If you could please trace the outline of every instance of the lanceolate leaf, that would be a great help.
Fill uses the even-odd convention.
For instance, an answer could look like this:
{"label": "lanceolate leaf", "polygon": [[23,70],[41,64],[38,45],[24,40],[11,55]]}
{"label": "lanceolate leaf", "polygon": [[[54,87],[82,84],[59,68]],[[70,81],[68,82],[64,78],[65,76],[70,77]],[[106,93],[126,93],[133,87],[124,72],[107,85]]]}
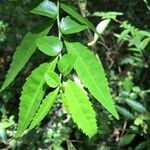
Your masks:
{"label": "lanceolate leaf", "polygon": [[74,67],[80,79],[83,83],[89,90],[94,97],[109,111],[112,115],[118,119],[119,117],[114,105],[113,100],[112,100],[108,85],[108,82],[105,76],[104,70],[102,66],[101,62],[99,62],[97,58],[92,54],[88,48],[81,44],[77,42],[73,43],[65,42],[68,52],[72,54],[77,56],[76,63],[75,61]]}
{"label": "lanceolate leaf", "polygon": [[0,91],[4,90],[14,79],[24,66],[34,52],[37,47],[36,44],[36,40],[40,37],[47,35],[52,25],[52,23],[49,24],[45,26],[45,25],[41,28],[42,27],[38,27],[38,32],[37,32],[34,30],[32,30],[26,34],[22,41],[22,43],[18,46],[16,51],[15,52],[13,56],[13,59],[7,74],[6,77],[6,79]]}
{"label": "lanceolate leaf", "polygon": [[57,88],[56,90],[48,94],[44,100],[42,101],[42,105],[41,103],[39,110],[38,108],[38,111],[33,119],[29,128],[30,129],[34,128],[38,123],[39,125],[39,123],[46,115],[52,106],[54,102],[56,99],[58,92],[59,89]]}
{"label": "lanceolate leaf", "polygon": [[61,3],[60,6],[62,9],[73,17],[83,24],[84,24],[95,32],[97,32],[93,24],[87,19],[83,17],[77,12],[72,8],[73,7],[65,3]]}
{"label": "lanceolate leaf", "polygon": [[32,13],[44,16],[52,18],[55,18],[57,14],[58,10],[56,5],[54,5],[56,4],[48,0],[44,0],[44,1],[31,11],[31,13]]}
{"label": "lanceolate leaf", "polygon": [[35,114],[39,106],[43,96],[43,86],[45,82],[44,76],[46,72],[46,71],[50,70],[54,70],[54,69],[56,65],[56,60],[55,60],[49,64],[47,63],[41,65],[32,72],[32,73],[27,79],[23,87],[22,94],[20,98],[21,102],[20,101],[19,114],[19,121],[16,136],[17,137],[21,136],[24,131],[29,125]]}
{"label": "lanceolate leaf", "polygon": [[44,53],[50,56],[57,56],[61,51],[63,47],[63,45],[61,41],[60,41],[58,37],[52,36],[47,36],[39,38],[36,42],[39,49]]}
{"label": "lanceolate leaf", "polygon": [[143,50],[148,44],[150,42],[150,38],[146,38],[140,43],[139,48]]}
{"label": "lanceolate leaf", "polygon": [[123,147],[129,144],[134,140],[135,136],[135,134],[127,134],[129,135],[124,135],[124,136],[120,138],[118,145],[119,147]]}
{"label": "lanceolate leaf", "polygon": [[58,64],[58,69],[59,67],[60,72],[62,72],[64,76],[68,75],[70,73],[74,66],[76,59],[76,55],[70,54],[69,53],[64,55],[63,56],[60,60]]}
{"label": "lanceolate leaf", "polygon": [[139,112],[146,112],[147,111],[145,107],[141,104],[138,102],[134,100],[127,99],[124,101],[126,101],[128,105],[134,109]]}
{"label": "lanceolate leaf", "polygon": [[87,28],[86,27],[86,26],[82,24],[77,23],[77,22],[68,16],[64,18],[62,18],[60,25],[61,32],[64,34],[70,34],[77,33]]}
{"label": "lanceolate leaf", "polygon": [[65,94],[64,92],[65,100],[65,107],[67,104],[67,110],[71,116],[73,120],[84,133],[90,137],[92,137],[97,131],[97,127],[95,113],[90,102],[88,98],[83,92],[75,83],[70,80],[68,80],[66,84],[65,82],[64,88],[65,86]]}
{"label": "lanceolate leaf", "polygon": [[116,106],[117,109],[119,113],[126,117],[126,118],[130,119],[134,119],[134,117],[131,112],[130,112],[125,108],[120,106]]}

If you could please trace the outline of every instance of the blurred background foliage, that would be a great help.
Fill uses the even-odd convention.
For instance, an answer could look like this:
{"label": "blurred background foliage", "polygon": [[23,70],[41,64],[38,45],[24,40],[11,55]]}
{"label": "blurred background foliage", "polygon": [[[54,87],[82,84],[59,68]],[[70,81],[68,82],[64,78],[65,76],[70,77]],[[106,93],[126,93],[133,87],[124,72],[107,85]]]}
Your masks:
{"label": "blurred background foliage", "polygon": [[[48,59],[47,57],[39,52],[36,52],[12,84],[4,91],[0,95],[0,149],[35,150],[45,150],[49,149],[56,150],[86,150],[84,149],[93,150],[150,150],[150,67],[150,2],[145,0],[91,0],[68,0],[68,3],[73,4],[80,12],[84,16],[88,18],[97,26],[98,23],[105,19],[111,19],[106,29],[103,33],[104,42],[97,40],[95,44],[91,46],[99,55],[104,66],[110,85],[111,92],[121,119],[119,121],[115,119],[104,109],[96,101],[92,100],[97,113],[98,127],[98,134],[89,140],[73,123],[69,116],[67,116],[58,99],[52,109],[47,116],[36,129],[25,135],[20,139],[14,139],[14,133],[16,128],[18,116],[18,110],[19,98],[22,84],[24,83],[25,79],[30,73],[32,69]],[[0,84],[1,86],[10,63],[15,48],[20,42],[25,33],[33,26],[42,23],[44,17],[38,17],[30,14],[29,11],[31,9],[33,1],[29,0],[20,1],[16,0],[0,0]],[[71,36],[86,44],[86,45],[93,40],[93,33],[89,30]],[[51,32],[55,34],[57,29],[54,28]],[[60,15],[65,16],[65,14]]]}

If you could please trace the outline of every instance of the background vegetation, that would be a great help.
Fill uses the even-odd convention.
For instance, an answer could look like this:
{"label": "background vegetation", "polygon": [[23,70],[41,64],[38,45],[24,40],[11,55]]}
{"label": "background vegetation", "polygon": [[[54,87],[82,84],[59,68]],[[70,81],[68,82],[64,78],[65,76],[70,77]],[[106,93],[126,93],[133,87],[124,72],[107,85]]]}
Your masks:
{"label": "background vegetation", "polygon": [[[105,42],[97,41],[92,47],[99,55],[103,64],[109,81],[112,95],[120,115],[120,120],[115,119],[104,109],[93,100],[95,111],[97,111],[98,129],[98,134],[89,140],[73,123],[71,119],[66,115],[58,100],[53,107],[52,110],[37,128],[25,135],[20,139],[16,140],[13,136],[15,131],[18,118],[18,112],[19,98],[22,85],[25,81],[25,78],[29,75],[31,71],[41,63],[48,59],[47,57],[38,51],[32,57],[32,58],[25,67],[12,84],[4,91],[0,95],[0,149],[49,149],[59,150],[66,149],[72,150],[77,149],[82,150],[86,149],[97,150],[114,150],[118,149],[125,150],[141,150],[150,149],[150,106],[149,96],[150,90],[150,82],[149,78],[150,70],[150,43],[150,4],[145,0],[118,0],[91,0],[93,1],[79,0],[77,1],[73,0],[68,2],[78,8],[81,14],[91,20],[95,26],[104,19],[111,19],[111,21],[102,35]],[[42,23],[43,18],[35,16],[29,13],[31,6],[31,0],[17,1],[19,0],[1,0],[0,3],[0,86],[4,80],[4,77],[7,71],[16,47],[19,43],[24,35],[30,28],[38,23]],[[86,45],[93,40],[93,32],[89,31],[78,33],[74,38],[78,38]],[[116,17],[112,16],[111,11],[119,12],[123,13]],[[51,31],[55,34],[58,29]]]}

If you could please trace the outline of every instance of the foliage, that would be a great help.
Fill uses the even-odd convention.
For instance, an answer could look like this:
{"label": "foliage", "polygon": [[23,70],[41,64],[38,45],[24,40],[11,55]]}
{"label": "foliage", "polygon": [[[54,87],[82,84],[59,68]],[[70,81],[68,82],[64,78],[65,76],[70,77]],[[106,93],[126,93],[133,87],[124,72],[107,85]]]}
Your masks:
{"label": "foliage", "polygon": [[[81,89],[75,84],[70,80],[69,79],[65,85],[64,84],[65,90],[65,92],[63,96],[64,105],[67,111],[70,114],[74,121],[75,122],[77,123],[79,128],[83,130],[83,132],[89,136],[90,137],[92,137],[97,131],[96,116],[94,111],[92,107],[92,105],[89,101],[87,95],[85,95]],[[72,99],[72,101],[69,100]]]}
{"label": "foliage", "polygon": [[[63,46],[61,40],[60,25],[59,10],[59,6],[77,19],[81,18],[80,22],[81,22],[97,32],[91,22],[81,16],[73,9],[67,4],[57,2],[57,8],[54,2],[47,0],[45,0],[30,12],[52,18],[57,18],[58,32],[58,37],[51,36],[47,36],[41,37],[46,34],[47,34],[52,25],[50,23],[49,27],[41,31],[39,34],[29,33],[26,35],[23,41],[16,51],[5,81],[1,89],[1,91],[5,89],[11,82],[22,68],[33,53],[37,46],[41,51],[47,55],[51,56],[55,56],[59,55],[58,58],[61,58],[61,53]],[[78,57],[74,63],[74,68],[82,82],[89,90],[93,95],[113,116],[119,119],[117,112],[111,98],[107,82],[103,68],[101,64],[87,48],[77,43],[73,44],[65,41],[68,53],[72,53]],[[33,119],[35,126],[38,121],[35,122],[33,118],[36,112],[45,115],[44,110],[39,108],[42,98],[44,93],[43,88],[45,81],[43,77],[49,71],[54,71],[56,67],[51,67],[55,63],[51,62],[53,64],[44,64],[34,70],[32,74],[28,78],[26,82],[23,87],[22,94],[20,98],[21,101],[20,104],[19,121],[17,131],[15,137],[21,136],[23,132],[27,129]],[[92,116],[93,113],[90,103],[85,104],[85,108],[80,107],[75,111],[73,111],[74,104],[67,102],[72,98],[72,91],[73,89],[78,98],[82,101],[89,98],[83,98],[82,89],[79,93],[79,89],[75,86],[71,85],[71,81],[67,80],[68,86],[64,86],[64,92],[70,91],[70,93],[64,95],[70,113],[73,118],[73,120],[77,123],[78,127],[82,129],[85,134],[91,137],[96,133],[97,126],[96,125],[95,116]],[[80,115],[84,117],[81,119],[77,119],[78,110],[82,112]],[[66,24],[69,28],[73,28],[71,21],[70,24]],[[53,75],[54,79],[52,80],[56,81],[57,76]],[[51,88],[56,87],[51,84],[48,84]],[[86,117],[84,113],[90,114]],[[21,62],[20,63],[18,68],[17,62]],[[70,86],[71,90],[68,91],[70,82]],[[84,123],[85,121],[87,125],[85,127]],[[78,49],[81,49],[81,51],[77,52]],[[73,25],[79,26],[77,23]],[[93,122],[89,120],[90,117]],[[88,62],[89,60],[89,64],[85,64]],[[85,73],[88,76],[84,76]],[[61,79],[63,83],[63,81],[61,75]],[[94,72],[95,76],[92,75]],[[23,52],[27,49],[25,53]],[[40,113],[39,111],[44,111]],[[82,29],[82,26],[79,27]],[[101,82],[101,84],[97,84]],[[42,118],[45,116],[41,116]],[[84,64],[81,66],[79,65]]]}
{"label": "foliage", "polygon": [[[25,64],[29,59],[34,52],[37,46],[36,45],[36,39],[37,41],[38,37],[40,37],[47,34],[49,31],[50,27],[46,27],[48,26],[44,27],[44,31],[43,29],[42,32],[36,33],[36,31],[32,31],[26,34],[20,46],[19,45],[13,57],[13,62],[12,60],[11,66],[6,76],[6,79],[1,89],[1,91],[3,90],[12,82],[19,72],[23,67]],[[18,63],[19,61],[19,65]]]}
{"label": "foliage", "polygon": [[[18,64],[14,66],[18,69],[15,79],[6,90],[0,93],[0,148],[13,149],[85,149],[107,149],[117,150],[131,149],[140,150],[149,149],[149,131],[150,127],[149,120],[150,116],[149,111],[149,92],[150,94],[149,69],[150,62],[149,55],[150,40],[149,33],[149,2],[144,0],[140,1],[135,0],[126,2],[127,1],[97,0],[90,1],[84,0],[72,1],[66,1],[60,4],[60,9],[57,9],[56,1],[51,2],[47,0],[44,1],[40,0],[35,2],[28,0],[22,1],[14,1],[10,0],[6,1],[2,0],[0,7],[0,17],[5,27],[0,34],[4,38],[0,45],[0,75],[1,79],[0,84],[1,86],[5,74],[11,61],[13,50],[20,41],[27,30],[32,33],[38,33],[29,28],[36,25],[35,29],[45,22],[52,20],[48,26],[46,34],[36,40],[35,45],[40,50],[35,50],[31,57],[21,68],[17,68]],[[21,138],[18,139],[14,138],[17,128],[18,101],[22,89],[21,86],[26,85],[28,80],[41,64],[48,64],[53,61],[57,56],[55,71],[44,71],[44,75],[37,81],[39,74],[30,79],[37,84],[44,80],[40,101],[37,109],[33,116],[27,127],[29,132],[25,131]],[[115,101],[116,109],[120,117],[119,121],[112,117],[112,116],[99,102],[103,104],[103,100],[94,101],[96,98],[91,89],[95,89],[92,83],[87,83],[88,76],[81,71],[86,69],[82,66],[79,71],[77,67],[84,64],[77,65],[77,62],[81,62],[80,56],[76,51],[82,54],[81,46],[84,53],[90,53],[99,64],[100,57],[105,70],[113,100]],[[72,86],[77,88],[76,92],[71,92],[74,94],[79,92],[90,106],[86,107],[80,103],[80,99],[73,98],[82,110],[95,111],[96,116],[91,113],[85,113],[85,118],[90,116],[97,125],[97,134],[90,139],[83,134],[77,127],[79,127],[90,136],[96,132],[89,133],[90,129],[94,128],[94,123],[90,128],[86,125],[82,126],[81,120],[74,105],[70,99],[66,99],[64,95],[70,95],[70,89]],[[95,75],[96,69],[88,63],[90,59],[86,59],[85,66],[91,70],[91,80]],[[45,38],[48,45],[39,43]],[[25,50],[19,60],[23,61]],[[29,99],[30,101],[36,93],[32,93]],[[22,112],[26,107],[26,102],[23,106]],[[71,50],[68,49],[69,45],[73,47]],[[29,108],[24,110],[31,113]],[[33,15],[28,13],[29,11],[34,14],[39,14]],[[77,50],[74,45],[79,45]],[[13,81],[15,76],[10,76]],[[27,79],[24,85],[24,80],[27,76]],[[71,103],[68,108],[67,102]],[[58,41],[55,44],[54,38]],[[51,24],[51,30],[48,29]],[[33,87],[29,85],[29,89]],[[102,88],[103,92],[106,89]],[[57,26],[59,29],[57,33]],[[99,82],[95,84],[100,85]],[[91,103],[93,108],[91,110]]]}

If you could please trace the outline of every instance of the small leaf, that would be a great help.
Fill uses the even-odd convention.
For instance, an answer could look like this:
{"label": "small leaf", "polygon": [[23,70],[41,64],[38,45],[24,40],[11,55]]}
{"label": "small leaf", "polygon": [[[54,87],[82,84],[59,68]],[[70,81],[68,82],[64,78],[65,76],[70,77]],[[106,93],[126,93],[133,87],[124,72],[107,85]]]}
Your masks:
{"label": "small leaf", "polygon": [[134,124],[138,126],[143,124],[143,120],[142,119],[137,117],[134,121]]}
{"label": "small leaf", "polygon": [[90,28],[95,32],[97,32],[93,24],[87,19],[83,17],[77,12],[75,11],[77,10],[73,10],[75,9],[71,6],[65,3],[61,3],[60,6],[63,10],[69,14],[80,22]]}
{"label": "small leaf", "polygon": [[76,56],[72,54],[67,54],[63,55],[63,56],[60,60],[58,64],[58,69],[59,67],[60,72],[62,72],[64,76],[68,75],[70,73],[74,66],[76,60]]}
{"label": "small leaf", "polygon": [[52,71],[49,71],[45,73],[45,80],[48,85],[53,88],[56,88],[60,83],[60,79],[58,75],[57,73],[56,75],[56,73]]}
{"label": "small leaf", "polygon": [[147,112],[146,108],[141,104],[138,102],[134,100],[127,99],[124,101],[126,101],[128,105],[134,109],[139,112]]}
{"label": "small leaf", "polygon": [[45,63],[39,66],[39,67],[32,71],[32,73],[27,79],[23,87],[22,94],[20,98],[19,114],[19,121],[16,135],[15,136],[16,138],[20,136],[21,136],[24,131],[28,126],[32,120],[38,108],[39,107],[44,94],[43,88],[44,82],[45,84],[44,76],[47,71],[52,70],[52,72],[55,68],[56,64],[56,58],[54,61],[49,64],[47,63]]}
{"label": "small leaf", "polygon": [[131,92],[132,89],[134,84],[133,85],[132,79],[129,78],[131,77],[126,77],[123,82],[123,87],[125,91],[130,92]]}
{"label": "small leaf", "polygon": [[119,63],[122,65],[126,64],[130,64],[134,65],[134,61],[135,62],[133,58],[133,57],[130,56],[132,55],[128,55],[124,56],[124,57]]}
{"label": "small leaf", "polygon": [[141,30],[137,32],[139,32],[139,33],[145,36],[150,37],[150,32],[142,30]]}
{"label": "small leaf", "polygon": [[59,89],[57,88],[56,90],[48,94],[44,100],[43,100],[41,105],[40,106],[40,107],[37,112],[33,119],[29,128],[30,129],[34,128],[35,126],[39,124],[39,123],[46,115],[52,106],[54,102],[56,99],[58,92]]}
{"label": "small leaf", "polygon": [[141,119],[147,121],[145,120],[149,121],[150,119],[150,113],[145,113],[147,114],[140,114],[139,116]]}
{"label": "small leaf", "polygon": [[150,42],[150,38],[146,38],[140,43],[139,48],[143,50],[148,44]]}
{"label": "small leaf", "polygon": [[31,13],[40,15],[52,18],[55,18],[57,14],[58,10],[56,5],[54,5],[56,4],[48,0],[44,0],[44,1],[31,11]]}
{"label": "small leaf", "polygon": [[125,108],[120,106],[116,106],[117,109],[119,113],[126,117],[126,118],[130,119],[134,119],[134,117],[131,112],[130,112]]}
{"label": "small leaf", "polygon": [[50,36],[44,36],[46,37],[39,38],[36,42],[39,49],[40,50],[47,55],[52,56],[57,56],[61,51],[63,47],[63,45],[61,41],[60,41],[58,37]]}
{"label": "small leaf", "polygon": [[104,19],[116,19],[117,16],[123,15],[123,13],[121,12],[113,12],[109,11],[111,12],[94,12],[93,16],[102,17]]}
{"label": "small leaf", "polygon": [[142,91],[141,90],[139,86],[135,86],[132,88],[133,92],[134,92],[138,94]]}
{"label": "small leaf", "polygon": [[[36,40],[40,37],[42,37],[48,34],[49,31],[52,26],[52,22],[50,23],[45,25],[37,28],[33,29],[25,35],[21,43],[17,48],[13,56],[13,60],[7,73],[6,78],[0,91],[4,90],[14,79],[24,66],[36,49],[37,48],[36,44]],[[35,31],[35,29],[38,29],[38,31]]]}
{"label": "small leaf", "polygon": [[68,16],[64,18],[62,18],[60,25],[61,32],[64,34],[70,34],[77,33],[87,28],[86,27],[86,26],[82,24],[77,23],[77,22]]}
{"label": "small leaf", "polygon": [[134,46],[139,47],[140,44],[143,37],[144,36],[139,35],[141,34],[135,34],[137,35],[133,35],[133,36],[129,41],[128,47],[129,45],[129,47]]}
{"label": "small leaf", "polygon": [[74,65],[74,69],[76,70],[77,74],[84,85],[99,102],[115,117],[118,119],[119,117],[114,104],[109,90],[107,78],[105,76],[104,70],[102,65],[100,61],[96,58],[88,48],[81,44],[77,42],[72,43],[66,42],[65,42],[67,49],[67,50],[69,53],[77,56],[77,58]]}
{"label": "small leaf", "polygon": [[67,109],[73,120],[84,133],[90,137],[91,137],[96,134],[97,130],[96,118],[95,113],[93,109],[92,105],[89,100],[87,96],[84,94],[83,90],[80,89],[75,83],[70,80],[69,79],[65,85],[64,84],[65,92],[64,94],[65,98],[65,105],[67,105]]}
{"label": "small leaf", "polygon": [[119,143],[118,142],[119,147],[123,147],[130,144],[134,139],[135,138],[135,134],[128,134],[130,135],[126,135],[120,138]]}

